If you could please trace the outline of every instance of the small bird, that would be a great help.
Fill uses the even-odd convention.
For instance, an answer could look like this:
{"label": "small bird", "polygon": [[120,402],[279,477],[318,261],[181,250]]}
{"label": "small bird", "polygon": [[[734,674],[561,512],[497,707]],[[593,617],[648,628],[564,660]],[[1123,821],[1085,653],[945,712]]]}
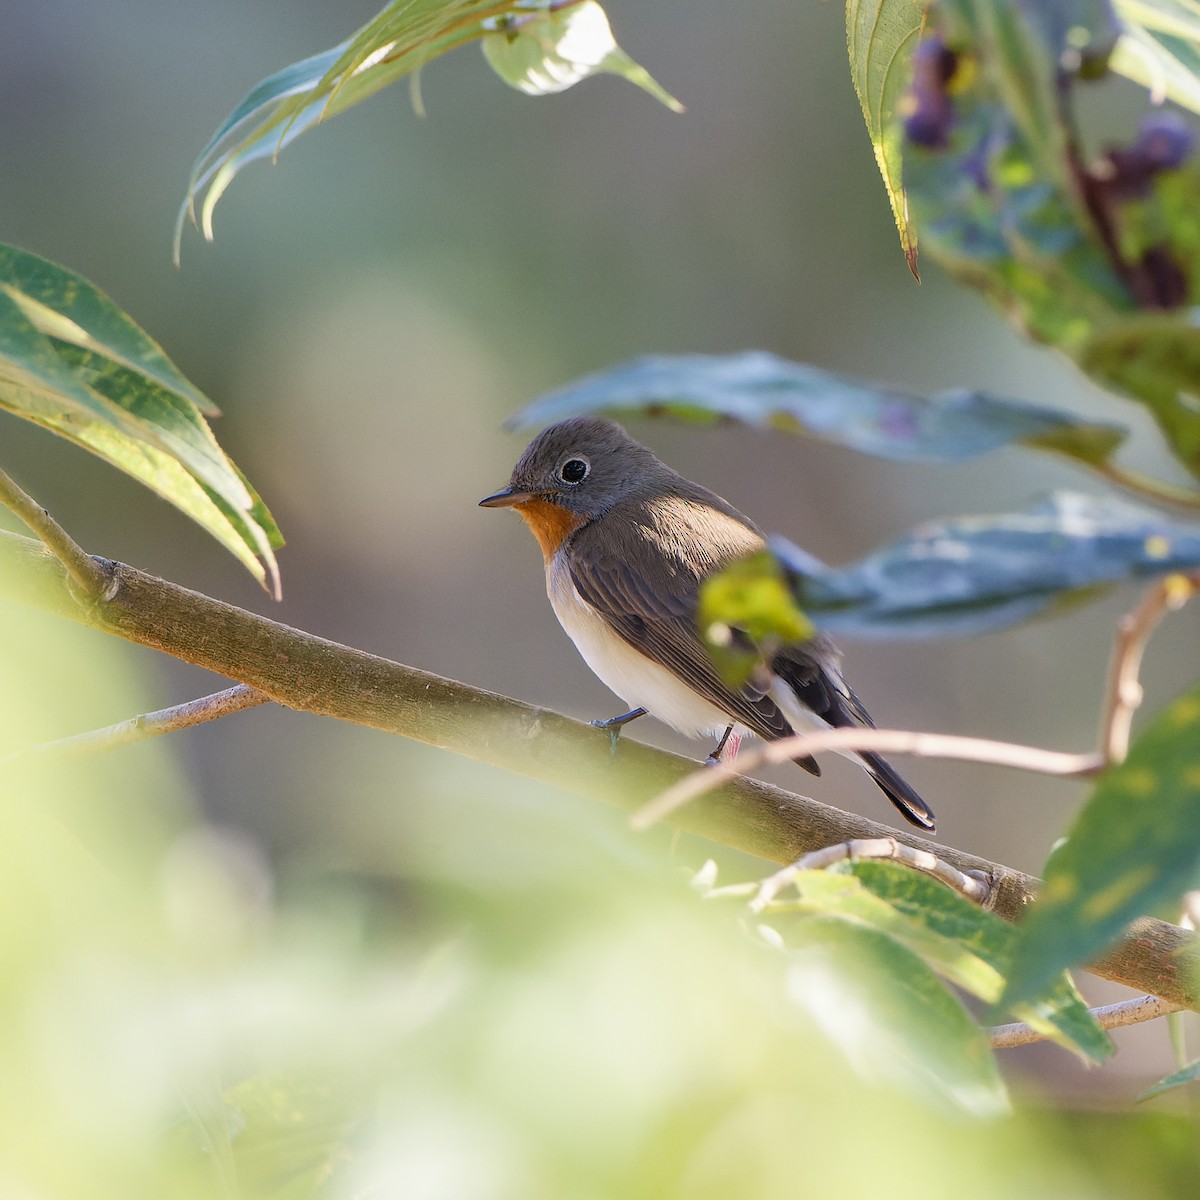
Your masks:
{"label": "small bird", "polygon": [[[648,712],[688,736],[720,738],[718,758],[728,739],[750,733],[770,741],[791,736],[796,730],[874,725],[871,718],[840,674],[841,653],[824,634],[777,651],[769,662],[769,689],[751,683],[737,690],[724,683],[701,638],[695,616],[701,583],[736,560],[766,548],[765,537],[751,521],[716,494],[676,473],[613,421],[588,416],[566,419],[542,431],[521,454],[507,486],[478,502],[485,508],[513,507],[534,533],[544,555],[548,595],[556,616],[590,668],[631,710],[596,725],[614,729]],[[851,753],[909,822],[933,831],[934,815],[917,793],[877,753]],[[796,760],[814,775],[821,770],[811,756]]]}

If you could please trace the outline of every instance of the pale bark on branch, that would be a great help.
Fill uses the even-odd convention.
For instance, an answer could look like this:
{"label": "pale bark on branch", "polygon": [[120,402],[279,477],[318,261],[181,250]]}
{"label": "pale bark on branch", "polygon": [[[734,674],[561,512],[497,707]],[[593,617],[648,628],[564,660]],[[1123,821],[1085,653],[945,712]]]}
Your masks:
{"label": "pale bark on branch", "polygon": [[[107,584],[98,598],[79,600],[68,586],[66,568],[37,542],[11,534],[0,534],[0,594],[172,655],[253,687],[281,705],[395,733],[634,811],[695,769],[693,761],[623,739],[614,758],[607,734],[553,712],[340,645],[189,590],[120,563],[92,560]],[[682,829],[777,863],[791,863],[805,853],[844,841],[888,837],[933,854],[962,872],[980,872],[990,885],[989,909],[1015,920],[1036,892],[1037,880],[1016,870],[741,776],[673,813],[670,820]],[[1122,943],[1089,968],[1098,975],[1189,1007],[1199,1003],[1200,956],[1192,933],[1167,923],[1148,919],[1137,922]]]}

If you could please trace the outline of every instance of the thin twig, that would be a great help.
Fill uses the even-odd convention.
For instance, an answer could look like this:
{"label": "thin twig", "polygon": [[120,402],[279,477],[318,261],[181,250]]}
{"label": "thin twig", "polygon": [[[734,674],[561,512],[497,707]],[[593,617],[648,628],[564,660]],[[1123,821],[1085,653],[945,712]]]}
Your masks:
{"label": "thin twig", "polygon": [[1139,681],[1140,666],[1148,640],[1159,623],[1167,614],[1178,610],[1194,595],[1200,583],[1200,575],[1173,574],[1157,581],[1149,587],[1137,607],[1119,621],[1109,672],[1099,734],[1099,752],[1107,764],[1122,762],[1127,755],[1133,716],[1143,700],[1143,690]]}
{"label": "thin twig", "polygon": [[716,788],[730,778],[765,764],[779,763],[828,750],[873,751],[909,754],[920,757],[939,757],[997,765],[1068,778],[1088,778],[1103,769],[1105,762],[1096,754],[1071,754],[972,737],[855,727],[815,731],[768,743],[740,756],[734,761],[703,768],[677,783],[632,815],[631,825],[641,831],[658,822],[680,806]]}
{"label": "thin twig", "polygon": [[[1091,1014],[1103,1029],[1119,1028],[1141,1023],[1184,1010],[1187,1006],[1166,1000],[1154,995],[1144,995],[1128,1000],[1092,1009]],[[995,1049],[1004,1049],[1046,1040],[1046,1034],[1031,1028],[1022,1021],[991,1028],[989,1032],[990,1044]]]}
{"label": "thin twig", "polygon": [[140,715],[104,728],[34,746],[2,757],[0,762],[10,761],[36,754],[68,755],[108,750],[207,722],[268,702],[269,698],[261,692],[244,684],[239,684],[222,691],[172,707]]}
{"label": "thin twig", "polygon": [[804,871],[824,869],[842,861],[860,861],[864,859],[889,859],[938,879],[974,903],[985,905],[990,893],[990,885],[979,872],[965,873],[928,852],[904,845],[892,837],[869,839],[856,839],[823,848],[805,855],[790,865],[762,880],[749,906],[754,913],[761,913],[783,888],[793,883]]}
{"label": "thin twig", "polygon": [[100,599],[112,581],[98,561],[84,551],[50,515],[4,471],[0,469],[0,503],[10,509],[42,542],[63,564],[72,579],[89,599]]}

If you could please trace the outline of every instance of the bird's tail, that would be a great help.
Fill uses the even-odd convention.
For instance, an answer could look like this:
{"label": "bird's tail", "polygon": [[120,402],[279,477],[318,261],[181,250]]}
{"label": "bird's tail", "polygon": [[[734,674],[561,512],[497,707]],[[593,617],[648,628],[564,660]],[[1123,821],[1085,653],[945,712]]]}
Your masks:
{"label": "bird's tail", "polygon": [[909,822],[930,832],[935,832],[934,815],[928,806],[911,786],[880,755],[870,752],[860,752],[857,757],[876,784]]}

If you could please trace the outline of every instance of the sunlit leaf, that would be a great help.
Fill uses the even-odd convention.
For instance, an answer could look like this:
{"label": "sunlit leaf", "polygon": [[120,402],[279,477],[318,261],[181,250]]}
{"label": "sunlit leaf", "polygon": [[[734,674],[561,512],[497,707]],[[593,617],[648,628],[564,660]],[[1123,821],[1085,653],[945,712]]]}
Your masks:
{"label": "sunlit leaf", "polygon": [[1174,701],[1133,746],[1126,761],[1105,773],[1068,835],[1048,861],[1041,894],[1022,921],[1003,1003],[1018,1003],[1036,994],[1063,969],[1092,960],[1120,937],[1130,922],[1176,900],[1200,879],[1200,687]]}
{"label": "sunlit leaf", "polygon": [[[257,159],[274,156],[302,132],[417,71],[433,59],[470,42],[488,38],[488,58],[503,78],[526,91],[556,91],[598,71],[612,72],[630,80],[672,108],[680,107],[642,68],[622,53],[608,33],[605,43],[599,27],[608,30],[607,18],[595,0],[574,0],[566,4],[553,4],[548,0],[392,0],[372,20],[339,45],[287,67],[258,83],[218,128],[196,160],[176,225],[175,254],[177,261],[184,222],[191,216],[208,240],[213,238],[212,215],[217,201],[241,169]],[[602,41],[607,49],[593,62]]]}
{"label": "sunlit leaf", "polygon": [[596,73],[613,73],[636,84],[677,113],[684,107],[660,87],[651,76],[616,45],[606,14],[596,0],[581,0],[568,6],[555,7],[547,3],[519,16],[511,13],[485,20],[482,46],[485,58],[499,76],[511,86],[532,96],[558,93]]}
{"label": "sunlit leaf", "polygon": [[205,397],[177,371],[160,347],[104,294],[77,274],[14,247],[0,246],[0,408],[51,430],[88,449],[145,484],[195,520],[241,561],[257,578],[278,593],[278,572],[273,553],[283,542],[267,508],[215,440],[200,410],[215,411]]}
{"label": "sunlit leaf", "polygon": [[890,937],[854,922],[828,917],[813,917],[803,923],[795,945],[790,946],[789,993],[841,1050],[858,1073],[867,1078],[882,1078],[908,1092],[922,1094],[930,1101],[981,1116],[996,1116],[1008,1111],[1007,1095],[984,1035],[959,1002],[917,956]]}
{"label": "sunlit leaf", "polygon": [[799,606],[824,630],[853,637],[919,638],[970,635],[1014,624],[1118,582],[1200,567],[1200,525],[1189,525],[1116,499],[1059,491],[1020,512],[992,516],[964,517],[922,525],[857,562],[840,568],[828,567],[785,539],[773,538],[770,546],[793,576],[793,589]]}
{"label": "sunlit leaf", "polygon": [[695,421],[735,420],[754,427],[768,427],[811,436],[878,457],[901,461],[948,462],[963,460],[1014,442],[1051,450],[1091,464],[1105,460],[1125,438],[1125,430],[1115,425],[1083,421],[1068,413],[978,392],[956,391],[928,397],[904,390],[863,383],[761,351],[725,356],[646,356],[582,379],[531,403],[509,420],[510,428],[525,429],[587,412],[664,414]]}
{"label": "sunlit leaf", "polygon": [[[803,871],[795,881],[796,900],[790,890],[765,912],[822,913],[861,923],[900,942],[943,977],[991,1006],[999,1000],[1016,936],[1015,927],[960,896],[935,879],[894,863],[865,861],[821,871]],[[1064,973],[1034,1003],[1017,1006],[1012,1015],[1089,1061],[1101,1062],[1113,1053],[1111,1041],[1094,1019],[1069,978]]]}
{"label": "sunlit leaf", "polygon": [[846,0],[847,42],[853,81],[910,270],[917,276],[917,231],[909,218],[907,199],[902,186],[901,137],[895,111],[909,82],[909,59],[924,23],[925,5],[911,0]]}

